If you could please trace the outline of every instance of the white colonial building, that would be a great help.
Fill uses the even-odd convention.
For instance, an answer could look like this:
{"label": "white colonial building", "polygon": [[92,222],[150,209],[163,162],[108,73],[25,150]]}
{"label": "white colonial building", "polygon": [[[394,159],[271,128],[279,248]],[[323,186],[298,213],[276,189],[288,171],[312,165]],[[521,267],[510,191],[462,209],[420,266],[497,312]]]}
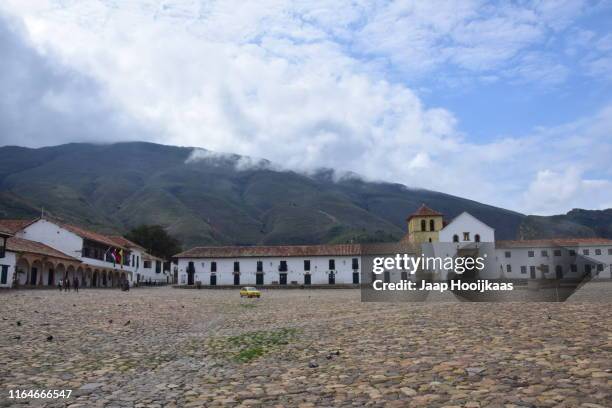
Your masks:
{"label": "white colonial building", "polygon": [[[176,255],[178,262],[178,285],[224,286],[265,285],[344,285],[359,284],[362,279],[361,270],[380,249],[379,254],[406,253],[411,256],[442,257],[481,257],[485,266],[479,277],[494,279],[544,279],[581,277],[587,274],[594,278],[611,278],[610,271],[612,267],[612,240],[602,239],[549,240],[533,241],[495,241],[495,230],[466,211],[447,223],[443,223],[443,215],[423,205],[407,218],[408,232],[401,242],[384,245],[349,244],[339,245],[197,247]],[[382,276],[383,281],[397,281],[411,278],[406,271],[386,272]],[[434,279],[445,280],[449,278],[449,271],[439,268],[425,270],[433,275]]]}
{"label": "white colonial building", "polygon": [[188,285],[200,284],[213,286],[218,285],[318,285],[341,284],[358,284],[360,273],[360,246],[355,244],[335,245],[275,246],[231,247],[197,247],[177,255],[179,284]]}
{"label": "white colonial building", "polygon": [[129,257],[126,261],[133,273],[133,279],[134,283],[166,283],[168,280],[166,274],[163,273],[163,260],[148,253],[145,248],[121,236],[109,236],[109,238],[118,245],[130,249]]}
{"label": "white colonial building", "polygon": [[579,278],[583,276],[589,276],[595,279],[612,279],[612,240],[596,238],[576,238],[569,239],[528,240],[516,241],[497,241],[496,246],[496,260],[499,274],[508,279],[550,279]]}
{"label": "white colonial building", "polygon": [[0,287],[26,286],[31,287],[55,286],[63,279],[68,279],[72,284],[77,278],[81,287],[117,287],[123,280],[133,284],[139,282],[166,282],[167,278],[161,271],[161,260],[150,255],[140,246],[122,237],[104,235],[75,226],[41,217],[33,220],[0,220],[0,230],[7,236],[5,252],[0,254]]}
{"label": "white colonial building", "polygon": [[[407,218],[408,232],[400,242],[385,244],[350,244],[328,245],[197,247],[177,255],[176,280],[179,285],[234,286],[255,285],[304,286],[356,285],[369,278],[372,258],[379,255],[407,254],[411,257],[483,257],[486,268],[480,272],[480,278],[530,280],[553,279],[612,278],[612,240],[591,238],[509,241],[495,241],[495,230],[466,212],[444,224],[442,214],[423,206]],[[31,287],[56,286],[61,279],[79,280],[81,287],[114,287],[126,280],[131,284],[165,283],[170,280],[164,269],[162,260],[147,253],[146,249],[120,236],[108,236],[46,218],[31,220],[0,220],[0,287],[26,286]],[[404,270],[384,273],[382,279],[388,281],[411,279]],[[449,279],[449,271],[439,268],[423,269],[439,280]]]}

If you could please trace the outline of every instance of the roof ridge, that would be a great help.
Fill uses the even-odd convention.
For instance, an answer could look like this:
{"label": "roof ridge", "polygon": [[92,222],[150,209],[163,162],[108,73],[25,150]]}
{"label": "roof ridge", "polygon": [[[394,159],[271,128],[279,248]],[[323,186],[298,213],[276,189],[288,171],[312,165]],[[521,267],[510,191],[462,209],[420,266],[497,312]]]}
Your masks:
{"label": "roof ridge", "polygon": [[110,238],[106,235],[98,232],[93,231],[84,227],[64,222],[51,219],[47,219],[48,221],[56,224],[63,228],[67,229],[75,234],[87,239],[105,244],[105,245],[114,246],[118,247],[122,249],[128,249],[121,245],[115,242]]}
{"label": "roof ridge", "polygon": [[428,207],[425,203],[422,203],[420,207],[408,216],[407,220],[409,220],[415,217],[424,216],[443,216],[444,214],[432,209],[432,208]]}
{"label": "roof ridge", "polygon": [[39,220],[41,218],[32,218],[22,219],[14,218],[0,219],[0,225],[13,234],[21,230]]}
{"label": "roof ridge", "polygon": [[507,240],[500,240],[496,242],[526,242],[524,243],[530,242],[553,241],[604,241],[608,241],[612,242],[612,239],[603,237],[564,237],[560,238],[543,238],[529,239]]}
{"label": "roof ridge", "polygon": [[197,257],[198,254],[217,254],[221,257],[230,257],[234,255],[238,255],[242,256],[251,254],[253,256],[285,256],[310,255],[314,256],[335,255],[355,255],[360,252],[361,244],[318,244],[316,245],[295,245],[285,246],[281,245],[261,246],[246,246],[202,247],[195,247],[175,255],[176,257],[193,255]]}
{"label": "roof ridge", "polygon": [[145,249],[143,246],[129,239],[122,235],[103,235],[106,236],[108,238],[112,240],[117,240],[115,239],[121,240],[133,245],[134,246],[140,248]]}

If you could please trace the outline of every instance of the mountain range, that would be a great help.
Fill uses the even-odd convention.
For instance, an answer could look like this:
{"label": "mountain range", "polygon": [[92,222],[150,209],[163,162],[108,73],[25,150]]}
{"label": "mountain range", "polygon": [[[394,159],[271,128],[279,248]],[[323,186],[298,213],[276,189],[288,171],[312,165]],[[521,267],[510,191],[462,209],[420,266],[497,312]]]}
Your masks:
{"label": "mountain range", "polygon": [[400,184],[366,181],[353,175],[339,177],[333,170],[324,169],[311,174],[277,170],[264,160],[256,161],[240,156],[215,154],[206,150],[138,142],[110,144],[90,144],[78,143],[33,149],[13,146],[0,147],[0,218],[26,218],[40,216],[42,211],[58,219],[105,233],[123,233],[141,224],[160,224],[186,248],[197,245],[307,244],[316,243],[393,241],[402,237],[406,230],[406,217],[423,203],[443,213],[448,221],[465,210],[495,228],[497,239],[600,236],[612,238],[612,209],[600,211],[572,210],[568,214],[549,217],[530,216],[446,194],[422,189],[413,189]]}

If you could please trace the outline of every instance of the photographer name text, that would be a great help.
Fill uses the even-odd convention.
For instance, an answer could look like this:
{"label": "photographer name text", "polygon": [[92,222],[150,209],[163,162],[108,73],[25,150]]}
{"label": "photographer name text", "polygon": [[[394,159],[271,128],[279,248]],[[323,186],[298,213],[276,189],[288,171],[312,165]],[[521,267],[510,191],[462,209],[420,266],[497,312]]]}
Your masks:
{"label": "photographer name text", "polygon": [[475,282],[463,282],[459,280],[448,282],[430,282],[424,281],[416,282],[407,280],[403,280],[398,282],[385,282],[381,280],[375,280],[372,284],[373,290],[382,291],[386,290],[395,291],[437,291],[442,292],[449,291],[476,291],[480,292],[493,291],[509,291],[513,290],[513,283],[499,282],[491,282],[487,280],[479,280]]}

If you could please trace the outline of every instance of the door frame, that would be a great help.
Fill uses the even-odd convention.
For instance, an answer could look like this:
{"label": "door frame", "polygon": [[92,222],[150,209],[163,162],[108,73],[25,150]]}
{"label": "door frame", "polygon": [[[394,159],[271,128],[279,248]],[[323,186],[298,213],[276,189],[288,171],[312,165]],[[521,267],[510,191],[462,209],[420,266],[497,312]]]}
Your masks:
{"label": "door frame", "polygon": [[38,268],[36,267],[31,267],[30,270],[30,280],[29,284],[33,286],[37,285],[38,275]]}
{"label": "door frame", "polygon": [[328,284],[333,285],[336,283],[335,274],[333,271],[328,273]]}
{"label": "door frame", "polygon": [[188,263],[187,272],[187,285],[194,285],[195,277],[195,266],[194,262],[190,262]]}

